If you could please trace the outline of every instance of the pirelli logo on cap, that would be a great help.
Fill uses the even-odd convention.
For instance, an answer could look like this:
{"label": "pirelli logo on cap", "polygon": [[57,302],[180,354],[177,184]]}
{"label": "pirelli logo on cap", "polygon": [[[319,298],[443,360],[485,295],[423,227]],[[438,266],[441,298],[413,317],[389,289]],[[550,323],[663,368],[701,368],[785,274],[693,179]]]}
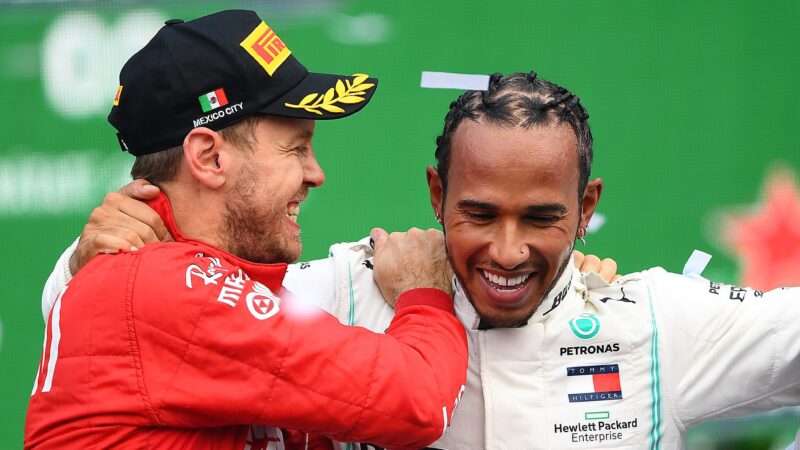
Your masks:
{"label": "pirelli logo on cap", "polygon": [[271,77],[291,53],[284,43],[266,23],[262,21],[240,44],[266,71]]}

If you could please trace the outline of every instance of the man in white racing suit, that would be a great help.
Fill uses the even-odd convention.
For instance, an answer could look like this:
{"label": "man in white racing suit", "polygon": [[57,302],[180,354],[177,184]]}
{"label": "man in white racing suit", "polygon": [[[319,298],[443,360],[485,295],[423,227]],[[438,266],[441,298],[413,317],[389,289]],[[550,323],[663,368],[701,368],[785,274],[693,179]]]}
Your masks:
{"label": "man in white racing suit", "polygon": [[[488,92],[468,91],[450,106],[442,136],[437,140],[437,168],[427,169],[432,205],[444,228],[448,255],[454,271],[455,311],[468,333],[470,356],[467,385],[449,427],[433,449],[562,449],[581,448],[663,449],[682,448],[685,429],[709,419],[742,415],[800,404],[800,289],[778,289],[766,292],[717,283],[695,276],[681,276],[656,268],[632,274],[610,284],[595,274],[579,274],[569,262],[574,240],[583,238],[602,189],[602,180],[589,180],[592,140],[585,110],[573,94],[532,74],[493,75]],[[359,242],[332,246],[330,258],[291,266],[284,285],[299,297],[313,301],[347,324],[383,331],[394,313],[373,282],[371,252],[368,238]],[[68,250],[47,286],[52,290],[67,273]]]}

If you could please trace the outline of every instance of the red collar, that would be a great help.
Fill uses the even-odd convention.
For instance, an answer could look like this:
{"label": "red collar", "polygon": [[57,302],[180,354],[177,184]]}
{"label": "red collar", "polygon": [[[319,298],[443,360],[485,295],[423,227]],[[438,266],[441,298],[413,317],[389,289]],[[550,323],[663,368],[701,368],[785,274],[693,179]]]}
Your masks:
{"label": "red collar", "polygon": [[166,195],[162,192],[154,199],[146,203],[157,212],[164,222],[166,227],[176,242],[189,243],[200,247],[210,254],[221,257],[227,261],[238,266],[253,279],[264,284],[275,293],[280,290],[287,267],[286,263],[263,264],[247,261],[204,242],[184,236],[179,230],[175,221],[171,205]]}

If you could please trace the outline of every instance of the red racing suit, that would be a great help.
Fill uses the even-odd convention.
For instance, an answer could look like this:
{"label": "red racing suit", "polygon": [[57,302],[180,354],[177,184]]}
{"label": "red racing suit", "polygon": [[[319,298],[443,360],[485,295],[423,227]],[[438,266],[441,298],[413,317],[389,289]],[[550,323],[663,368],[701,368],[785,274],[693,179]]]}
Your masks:
{"label": "red racing suit", "polygon": [[442,436],[466,378],[467,344],[464,330],[453,314],[452,299],[441,290],[418,289],[403,293],[396,305],[397,314],[385,335],[339,324],[335,318],[280,289],[287,265],[249,263],[210,245],[180,236],[167,199],[163,194],[149,205],[158,211],[177,243],[149,244],[139,251],[95,257],[62,291],[48,318],[42,357],[28,411],[25,429],[25,448],[99,448],[284,449],[282,428],[329,436],[340,441],[372,442],[385,447],[424,447]]}

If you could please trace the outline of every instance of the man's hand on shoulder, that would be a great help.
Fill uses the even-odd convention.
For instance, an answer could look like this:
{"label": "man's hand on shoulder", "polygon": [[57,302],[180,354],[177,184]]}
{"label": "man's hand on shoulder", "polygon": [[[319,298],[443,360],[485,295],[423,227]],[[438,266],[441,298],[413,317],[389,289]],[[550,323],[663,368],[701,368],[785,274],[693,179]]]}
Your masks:
{"label": "man's hand on shoulder", "polygon": [[92,258],[101,253],[117,253],[121,250],[134,251],[151,242],[167,242],[173,240],[158,214],[143,202],[155,198],[160,192],[159,188],[150,184],[145,180],[135,180],[119,190],[106,195],[101,205],[93,210],[82,232],[75,252],[70,259],[69,265],[70,271],[73,275]]}
{"label": "man's hand on shoulder", "polygon": [[394,232],[390,234],[377,227],[370,233],[375,248],[374,278],[385,300],[392,306],[402,293],[415,288],[436,288],[452,295],[452,272],[446,256],[443,233],[434,229],[424,230],[413,228],[406,232]]}
{"label": "man's hand on shoulder", "polygon": [[617,274],[617,264],[615,260],[609,258],[601,259],[593,254],[585,255],[581,252],[576,250],[573,253],[573,258],[575,266],[582,272],[596,272],[605,280],[611,284],[622,276]]}

